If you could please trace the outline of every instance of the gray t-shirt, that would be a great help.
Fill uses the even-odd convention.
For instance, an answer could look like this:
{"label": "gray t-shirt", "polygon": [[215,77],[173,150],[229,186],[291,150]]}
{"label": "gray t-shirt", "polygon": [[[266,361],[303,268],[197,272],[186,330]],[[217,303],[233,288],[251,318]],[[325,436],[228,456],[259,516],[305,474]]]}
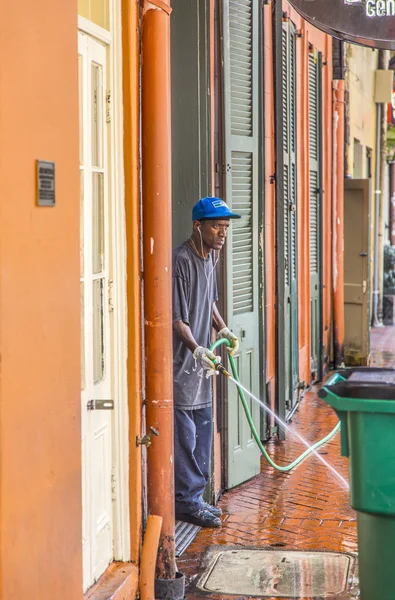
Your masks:
{"label": "gray t-shirt", "polygon": [[[173,323],[180,320],[189,325],[196,342],[201,346],[209,348],[211,339],[213,304],[217,299],[217,287],[214,261],[211,253],[206,260],[198,255],[189,242],[185,242],[173,250]],[[174,403],[175,407],[183,410],[204,408],[210,406],[212,402],[212,378],[207,378],[204,370],[195,360],[192,353],[173,331],[173,361]]]}

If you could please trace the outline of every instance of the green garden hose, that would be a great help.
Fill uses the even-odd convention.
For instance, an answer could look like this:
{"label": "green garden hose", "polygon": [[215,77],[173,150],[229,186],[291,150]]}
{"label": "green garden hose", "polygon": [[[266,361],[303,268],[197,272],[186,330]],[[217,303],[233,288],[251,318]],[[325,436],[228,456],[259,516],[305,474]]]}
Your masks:
{"label": "green garden hose", "polygon": [[[248,422],[255,440],[261,452],[272,467],[281,472],[288,472],[299,464],[308,456],[331,439],[333,438],[340,428],[340,421],[336,426],[331,433],[308,449],[290,464],[286,466],[277,465],[271,458],[261,441],[250,412],[248,404],[246,400],[244,392],[241,387],[237,386],[240,399],[244,409],[246,416]],[[236,381],[241,383],[239,377],[237,370],[236,363],[233,357],[229,355],[229,360],[233,376]],[[224,344],[230,347],[230,344],[227,339],[219,339],[212,345],[211,350],[214,352],[220,345]]]}

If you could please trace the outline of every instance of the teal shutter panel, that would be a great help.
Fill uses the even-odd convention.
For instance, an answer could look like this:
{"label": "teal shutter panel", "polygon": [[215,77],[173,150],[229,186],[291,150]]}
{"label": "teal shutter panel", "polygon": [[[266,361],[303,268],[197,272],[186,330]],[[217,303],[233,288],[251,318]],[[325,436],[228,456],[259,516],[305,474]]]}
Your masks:
{"label": "teal shutter panel", "polygon": [[291,316],[289,300],[290,296],[290,271],[291,267],[290,262],[291,257],[289,239],[290,241],[290,210],[289,210],[291,198],[290,187],[291,189],[290,172],[290,134],[289,89],[289,56],[288,33],[288,24],[284,24],[282,34],[282,102],[283,142],[283,205],[282,216],[280,213],[279,218],[283,217],[283,240],[279,243],[282,243],[284,260],[283,269],[278,271],[277,276],[284,277],[284,337],[283,341],[284,371],[280,376],[283,376],[284,382],[284,402],[285,408],[289,408],[291,403],[291,391],[290,379],[291,371],[290,367],[291,361],[291,351],[290,320]]}
{"label": "teal shutter panel", "polygon": [[296,159],[297,137],[296,102],[297,100],[296,79],[297,75],[296,68],[296,33],[295,28],[291,22],[289,25],[289,83],[290,142],[291,156],[290,154],[291,172],[291,193],[290,216],[290,237],[291,271],[290,299],[291,315],[291,404],[293,406],[297,400],[298,370],[299,361],[298,358],[299,351],[298,342],[298,300],[297,259],[297,163]]}
{"label": "teal shutter panel", "polygon": [[309,59],[309,133],[310,155],[310,270],[312,274],[318,273],[318,257],[319,253],[318,244],[318,197],[317,190],[319,186],[318,148],[319,144],[318,135],[318,77],[316,60],[314,56],[310,54]]}
{"label": "teal shutter panel", "polygon": [[[260,114],[259,95],[260,80],[259,57],[260,13],[258,0],[222,0],[223,56],[224,82],[225,199],[232,209],[243,217],[231,222],[226,248],[227,313],[228,325],[240,339],[240,352],[236,359],[241,381],[251,388],[254,394],[260,397],[259,350],[260,333],[259,296],[260,285],[259,276],[259,225],[261,217],[258,210],[259,162],[259,118]],[[228,421],[228,466],[226,487],[231,488],[248,479],[260,471],[260,454],[240,405],[236,388],[230,384],[227,397]],[[255,422],[259,423],[259,406],[255,403],[251,405]]]}
{"label": "teal shutter panel", "polygon": [[282,80],[283,160],[283,208],[282,213],[284,221],[283,228],[284,273],[278,273],[279,277],[284,277],[284,338],[283,342],[285,402],[285,408],[291,410],[297,399],[298,367],[298,305],[297,264],[297,168],[296,155],[297,141],[296,102],[296,40],[295,29],[292,23],[288,22],[283,24],[282,39]]}
{"label": "teal shutter panel", "polygon": [[253,133],[253,116],[252,112],[253,106],[253,41],[252,0],[239,0],[235,2],[229,1],[230,51],[231,123],[231,131],[232,135],[251,136]]}
{"label": "teal shutter panel", "polygon": [[233,314],[237,315],[253,311],[254,306],[253,255],[253,230],[252,226],[253,208],[253,175],[252,154],[243,152],[232,152],[231,170],[232,174],[232,208],[237,214],[241,214],[243,218],[241,222],[233,222],[232,243],[233,283]]}
{"label": "teal shutter panel", "polygon": [[321,80],[322,58],[320,53],[309,55],[309,148],[310,190],[310,269],[311,291],[311,365],[312,379],[318,379],[321,374],[321,364],[322,360],[321,353],[322,344],[321,319],[322,302],[321,297],[321,267],[320,263],[321,247],[321,201],[322,197],[321,186],[321,129],[322,125],[321,86]]}

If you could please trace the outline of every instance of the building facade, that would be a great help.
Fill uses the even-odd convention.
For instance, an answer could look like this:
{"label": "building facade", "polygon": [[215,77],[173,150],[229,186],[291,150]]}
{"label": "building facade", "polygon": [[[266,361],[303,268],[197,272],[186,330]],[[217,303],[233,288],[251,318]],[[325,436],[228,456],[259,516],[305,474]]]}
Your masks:
{"label": "building facade", "polygon": [[[334,164],[344,163],[344,141],[338,134],[331,38],[303,21],[287,2],[248,0],[173,0],[172,4],[158,0],[85,0],[55,8],[46,0],[37,0],[34,12],[24,0],[3,8],[1,54],[13,58],[3,64],[1,107],[1,271],[0,337],[1,355],[1,599],[14,600],[24,597],[59,600],[99,597],[101,583],[126,578],[128,598],[137,594],[143,528],[148,513],[163,516],[162,547],[174,552],[174,517],[172,506],[171,281],[171,246],[190,236],[191,208],[201,196],[220,195],[243,218],[234,226],[218,264],[221,311],[241,342],[237,362],[241,381],[284,419],[291,417],[304,391],[327,372],[332,364],[334,331],[333,299],[342,302],[341,253],[334,233],[342,229],[342,173],[334,181]],[[260,472],[260,455],[239,407],[236,390],[217,378],[214,402],[215,437],[209,500]],[[44,207],[37,204],[36,160],[55,163],[55,206]],[[263,440],[275,435],[282,439],[285,433],[254,404],[250,405]],[[341,322],[335,340],[342,346]]]}

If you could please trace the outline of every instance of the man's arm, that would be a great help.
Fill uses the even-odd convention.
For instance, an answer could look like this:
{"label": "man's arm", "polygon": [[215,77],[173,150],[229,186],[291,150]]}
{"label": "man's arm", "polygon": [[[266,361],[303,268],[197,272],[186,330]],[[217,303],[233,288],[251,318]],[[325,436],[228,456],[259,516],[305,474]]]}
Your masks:
{"label": "man's arm", "polygon": [[173,324],[173,328],[176,334],[187,347],[193,353],[199,345],[194,338],[191,331],[190,327],[180,319]]}
{"label": "man's arm", "polygon": [[218,309],[216,303],[214,303],[213,308],[213,325],[214,329],[218,332],[226,328],[226,325],[220,314]]}

